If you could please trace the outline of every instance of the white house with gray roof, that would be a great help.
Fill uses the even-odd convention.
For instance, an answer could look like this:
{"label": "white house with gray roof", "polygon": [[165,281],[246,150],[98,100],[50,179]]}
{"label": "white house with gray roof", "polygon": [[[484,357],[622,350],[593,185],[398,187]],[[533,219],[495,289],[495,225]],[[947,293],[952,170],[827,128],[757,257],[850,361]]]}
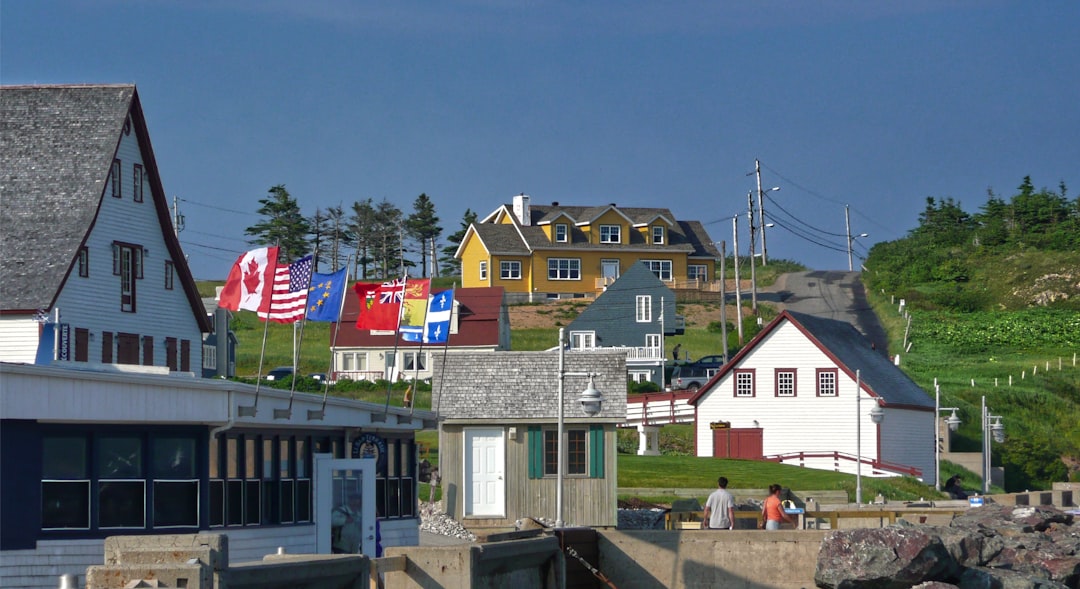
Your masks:
{"label": "white house with gray roof", "polygon": [[[814,468],[854,473],[859,455],[863,460],[862,474],[870,476],[912,475],[934,485],[934,400],[849,323],[785,310],[727,364],[688,402],[696,407],[696,452],[698,456],[768,459]],[[884,412],[882,422],[874,423],[870,411],[876,406]]]}
{"label": "white house with gray roof", "polygon": [[47,364],[54,360],[167,367],[173,371],[201,373],[203,361],[202,334],[212,329],[171,224],[167,203],[138,94],[134,85],[49,85],[0,87],[0,191],[4,200],[0,212],[0,361]]}

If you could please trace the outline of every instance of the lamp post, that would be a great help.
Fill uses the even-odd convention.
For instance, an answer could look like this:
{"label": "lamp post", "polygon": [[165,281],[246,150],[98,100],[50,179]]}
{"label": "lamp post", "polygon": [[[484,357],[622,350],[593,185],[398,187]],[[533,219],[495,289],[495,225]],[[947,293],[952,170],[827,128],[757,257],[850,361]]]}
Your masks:
{"label": "lamp post", "polygon": [[591,417],[599,414],[602,408],[603,396],[594,386],[593,378],[599,374],[588,372],[569,372],[565,370],[565,351],[564,328],[559,327],[559,338],[558,381],[557,458],[556,518],[555,527],[559,528],[563,527],[563,489],[564,457],[563,453],[564,423],[564,388],[566,376],[578,376],[589,377],[588,385],[579,398],[582,409],[585,414]]}
{"label": "lamp post", "polygon": [[956,416],[957,407],[940,407],[940,388],[935,377],[935,445],[935,489],[941,491],[940,476],[940,454],[941,436],[940,425],[941,421],[939,415],[940,411],[946,411],[951,410],[952,414],[945,420],[949,430],[955,433],[962,421]]}
{"label": "lamp post", "polygon": [[[990,410],[986,405],[985,396],[982,396],[982,405],[981,409],[982,421],[983,451],[983,494],[989,494],[991,483],[991,436],[995,442],[1001,443],[1005,441],[1004,427],[1001,422],[1002,416],[990,414]],[[994,420],[993,424],[990,420]]]}
{"label": "lamp post", "polygon": [[[856,431],[857,440],[856,499],[857,506],[861,507],[862,503],[861,464],[861,423],[862,419],[861,406],[861,379],[860,370],[856,370],[856,385],[855,389],[857,410]],[[875,401],[875,406],[870,412],[872,423],[879,424],[884,420],[884,412],[879,405]]]}
{"label": "lamp post", "polygon": [[762,265],[763,267],[767,265],[765,228],[774,226],[771,224],[765,224],[764,218],[763,197],[765,193],[780,190],[779,185],[766,190],[762,189],[760,160],[755,159],[755,172],[757,183],[759,224],[761,228],[761,247]]}
{"label": "lamp post", "polygon": [[853,271],[853,262],[852,258],[853,250],[853,244],[856,239],[863,237],[868,237],[868,233],[862,233],[852,237],[850,226],[849,210],[848,205],[845,205],[845,219],[846,223],[847,245],[848,260],[849,266],[849,271]]}
{"label": "lamp post", "polygon": [[749,247],[750,268],[752,293],[751,302],[752,314],[757,315],[757,296],[755,266],[755,231],[753,211],[753,203],[752,192],[747,192],[748,201]]}

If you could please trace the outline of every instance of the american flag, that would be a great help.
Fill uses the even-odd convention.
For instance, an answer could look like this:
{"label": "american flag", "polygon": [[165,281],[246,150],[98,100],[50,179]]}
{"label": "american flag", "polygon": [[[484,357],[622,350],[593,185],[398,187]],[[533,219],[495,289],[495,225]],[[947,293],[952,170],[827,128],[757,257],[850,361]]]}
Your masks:
{"label": "american flag", "polygon": [[261,319],[282,323],[292,323],[302,319],[305,315],[308,291],[313,270],[313,261],[312,256],[308,255],[288,265],[281,265],[276,270],[269,314],[259,313]]}

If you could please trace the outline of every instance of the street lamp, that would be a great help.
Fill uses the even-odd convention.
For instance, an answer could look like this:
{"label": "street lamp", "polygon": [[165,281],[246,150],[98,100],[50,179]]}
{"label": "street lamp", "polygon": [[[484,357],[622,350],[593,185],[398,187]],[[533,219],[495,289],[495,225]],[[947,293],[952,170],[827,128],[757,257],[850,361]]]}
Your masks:
{"label": "street lamp", "polygon": [[[991,477],[991,435],[994,442],[1001,443],[1005,441],[1004,425],[1001,422],[1002,416],[998,415],[991,415],[989,409],[986,405],[985,396],[982,396],[982,407],[981,411],[982,419],[983,451],[983,491],[984,495],[990,493]],[[990,420],[994,420],[993,424]]]}
{"label": "street lamp", "polygon": [[760,186],[760,179],[759,177],[758,196],[759,218],[759,224],[761,228],[761,246],[762,266],[767,266],[766,245],[766,240],[765,227],[771,228],[775,225],[772,223],[764,223],[763,195],[767,193],[780,190],[779,185],[763,191]]}
{"label": "street lamp", "polygon": [[941,491],[940,476],[940,464],[941,442],[940,421],[939,412],[951,410],[952,414],[945,420],[950,432],[956,432],[962,421],[956,416],[957,407],[940,407],[940,388],[935,377],[935,445],[935,484],[936,490]]}
{"label": "street lamp", "polygon": [[[862,502],[861,465],[862,461],[861,450],[861,423],[862,419],[861,406],[861,385],[860,370],[856,370],[856,383],[855,392],[856,396],[857,416],[856,424],[857,428],[856,434],[857,438],[857,459],[856,502],[861,508]],[[875,406],[870,412],[871,421],[875,424],[881,424],[884,418],[884,412],[879,405],[875,401]]]}
{"label": "street lamp", "polygon": [[592,417],[600,413],[602,408],[603,396],[595,387],[593,380],[598,374],[590,372],[566,372],[565,367],[565,349],[564,328],[560,326],[559,331],[558,391],[557,457],[556,521],[554,527],[559,528],[563,527],[563,486],[564,460],[563,449],[564,427],[564,385],[566,376],[583,376],[589,379],[587,387],[582,393],[579,399],[583,412],[588,416]]}

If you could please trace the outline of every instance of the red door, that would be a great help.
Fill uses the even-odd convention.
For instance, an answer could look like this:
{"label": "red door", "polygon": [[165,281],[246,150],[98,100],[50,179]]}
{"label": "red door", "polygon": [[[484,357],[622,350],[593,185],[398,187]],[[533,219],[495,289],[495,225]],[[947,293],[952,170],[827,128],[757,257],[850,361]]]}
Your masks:
{"label": "red door", "polygon": [[759,428],[729,428],[727,429],[717,429],[713,430],[714,457],[725,458],[758,459],[763,458],[763,430]]}

